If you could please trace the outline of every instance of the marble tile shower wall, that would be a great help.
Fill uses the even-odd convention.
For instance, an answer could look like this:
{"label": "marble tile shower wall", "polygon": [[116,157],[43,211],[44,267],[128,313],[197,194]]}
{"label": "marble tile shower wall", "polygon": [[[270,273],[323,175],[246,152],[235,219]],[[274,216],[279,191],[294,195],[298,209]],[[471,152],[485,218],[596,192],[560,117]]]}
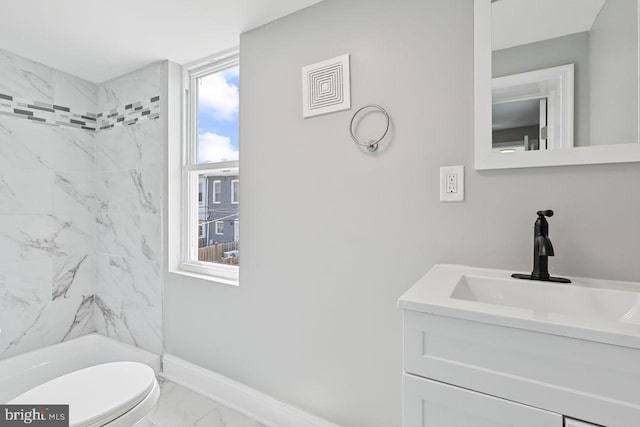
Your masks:
{"label": "marble tile shower wall", "polygon": [[[32,121],[1,115],[0,123],[0,359],[94,331],[95,247],[95,137],[92,133],[69,128],[37,124]],[[74,106],[85,111],[96,111],[97,87],[91,83],[0,50],[0,92],[26,99]]]}
{"label": "marble tile shower wall", "polygon": [[[96,135],[97,246],[96,263],[96,324],[98,332],[157,353],[162,352],[162,282],[161,266],[163,170],[162,120],[142,120],[135,126],[120,126]],[[98,105],[100,111],[123,110],[133,100],[150,100],[160,93],[161,65],[154,65],[104,84],[99,88]]]}
{"label": "marble tile shower wall", "polygon": [[[10,53],[0,50],[0,93],[21,99],[69,107],[73,111],[118,113],[111,118],[95,116],[104,127],[109,119],[115,127],[99,132],[42,124],[5,114],[0,116],[0,359],[95,331],[158,353],[162,351],[161,238],[163,163],[161,120],[148,120],[158,114],[161,68],[159,64],[98,86]],[[132,121],[136,114],[135,126],[122,126],[121,116]]]}

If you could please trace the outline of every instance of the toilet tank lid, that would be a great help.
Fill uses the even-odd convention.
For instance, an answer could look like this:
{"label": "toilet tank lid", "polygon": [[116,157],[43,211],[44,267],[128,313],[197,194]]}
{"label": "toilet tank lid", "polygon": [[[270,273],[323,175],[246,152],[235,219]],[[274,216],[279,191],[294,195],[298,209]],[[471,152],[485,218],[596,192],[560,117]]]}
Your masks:
{"label": "toilet tank lid", "polygon": [[156,383],[154,371],[149,366],[135,362],[115,362],[94,366],[76,371],[49,381],[38,386],[24,393],[12,400],[8,404],[31,404],[35,405],[58,404],[69,404],[69,426],[81,426],[102,425],[120,416],[135,407],[152,391]]}

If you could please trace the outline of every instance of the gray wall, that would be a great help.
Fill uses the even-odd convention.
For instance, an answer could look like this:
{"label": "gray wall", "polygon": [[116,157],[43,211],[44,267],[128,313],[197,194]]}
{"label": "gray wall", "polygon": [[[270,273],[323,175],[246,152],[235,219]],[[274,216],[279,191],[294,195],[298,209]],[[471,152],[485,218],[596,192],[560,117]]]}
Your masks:
{"label": "gray wall", "polygon": [[[640,165],[632,164],[542,168],[480,172],[473,170],[473,2],[469,0],[406,0],[400,4],[384,0],[328,0],[241,36],[241,77],[242,263],[239,288],[167,274],[165,304],[167,352],[220,373],[347,427],[396,427],[401,425],[402,324],[395,300],[436,263],[458,263],[520,271],[531,270],[533,224],[536,210],[553,207],[557,214],[550,220],[550,231],[557,255],[550,263],[552,273],[640,281],[640,192]],[[348,52],[351,56],[353,110],[304,120],[301,111],[300,67]],[[373,102],[386,106],[393,120],[393,131],[376,154],[363,153],[351,140],[346,128],[356,107]],[[438,202],[439,166],[466,165],[466,201],[459,204]],[[382,237],[379,230],[391,222],[394,231]],[[272,184],[287,182],[287,192]]]}
{"label": "gray wall", "polygon": [[590,112],[590,78],[589,45],[589,32],[584,32],[520,46],[494,51],[492,55],[492,77],[498,77],[574,63],[574,146],[587,146],[591,145],[590,128],[591,117]]}
{"label": "gray wall", "polygon": [[595,145],[638,142],[638,45],[637,0],[610,0],[605,3],[590,32],[590,55],[591,137]]}

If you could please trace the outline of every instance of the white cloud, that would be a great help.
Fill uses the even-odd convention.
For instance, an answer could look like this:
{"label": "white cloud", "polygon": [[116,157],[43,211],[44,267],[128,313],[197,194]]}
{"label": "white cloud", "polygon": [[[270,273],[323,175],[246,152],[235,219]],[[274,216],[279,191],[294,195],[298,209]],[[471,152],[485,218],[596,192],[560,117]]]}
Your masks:
{"label": "white cloud", "polygon": [[199,96],[202,106],[208,111],[210,109],[214,119],[228,121],[234,119],[238,112],[239,106],[239,87],[228,82],[228,78],[234,76],[238,76],[238,69],[235,67],[230,69],[204,77],[200,79]]}
{"label": "white cloud", "polygon": [[238,150],[231,146],[230,138],[210,132],[200,133],[198,137],[198,163],[210,162],[238,160]]}

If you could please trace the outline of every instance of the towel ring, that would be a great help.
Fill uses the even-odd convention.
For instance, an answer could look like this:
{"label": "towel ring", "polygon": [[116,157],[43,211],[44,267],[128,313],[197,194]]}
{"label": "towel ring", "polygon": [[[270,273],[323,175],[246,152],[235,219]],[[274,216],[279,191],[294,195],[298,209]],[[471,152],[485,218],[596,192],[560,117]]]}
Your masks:
{"label": "towel ring", "polygon": [[[390,125],[390,118],[386,110],[382,106],[375,104],[370,104],[362,107],[355,112],[351,120],[349,127],[351,137],[355,143],[361,146],[365,146],[369,152],[375,152],[378,148],[378,144],[384,139],[388,132]],[[375,140],[370,140],[367,142],[362,142],[355,136],[353,127],[355,119],[361,112],[366,109],[375,109],[383,113],[385,117],[386,121],[386,127],[383,134],[379,138]]]}

